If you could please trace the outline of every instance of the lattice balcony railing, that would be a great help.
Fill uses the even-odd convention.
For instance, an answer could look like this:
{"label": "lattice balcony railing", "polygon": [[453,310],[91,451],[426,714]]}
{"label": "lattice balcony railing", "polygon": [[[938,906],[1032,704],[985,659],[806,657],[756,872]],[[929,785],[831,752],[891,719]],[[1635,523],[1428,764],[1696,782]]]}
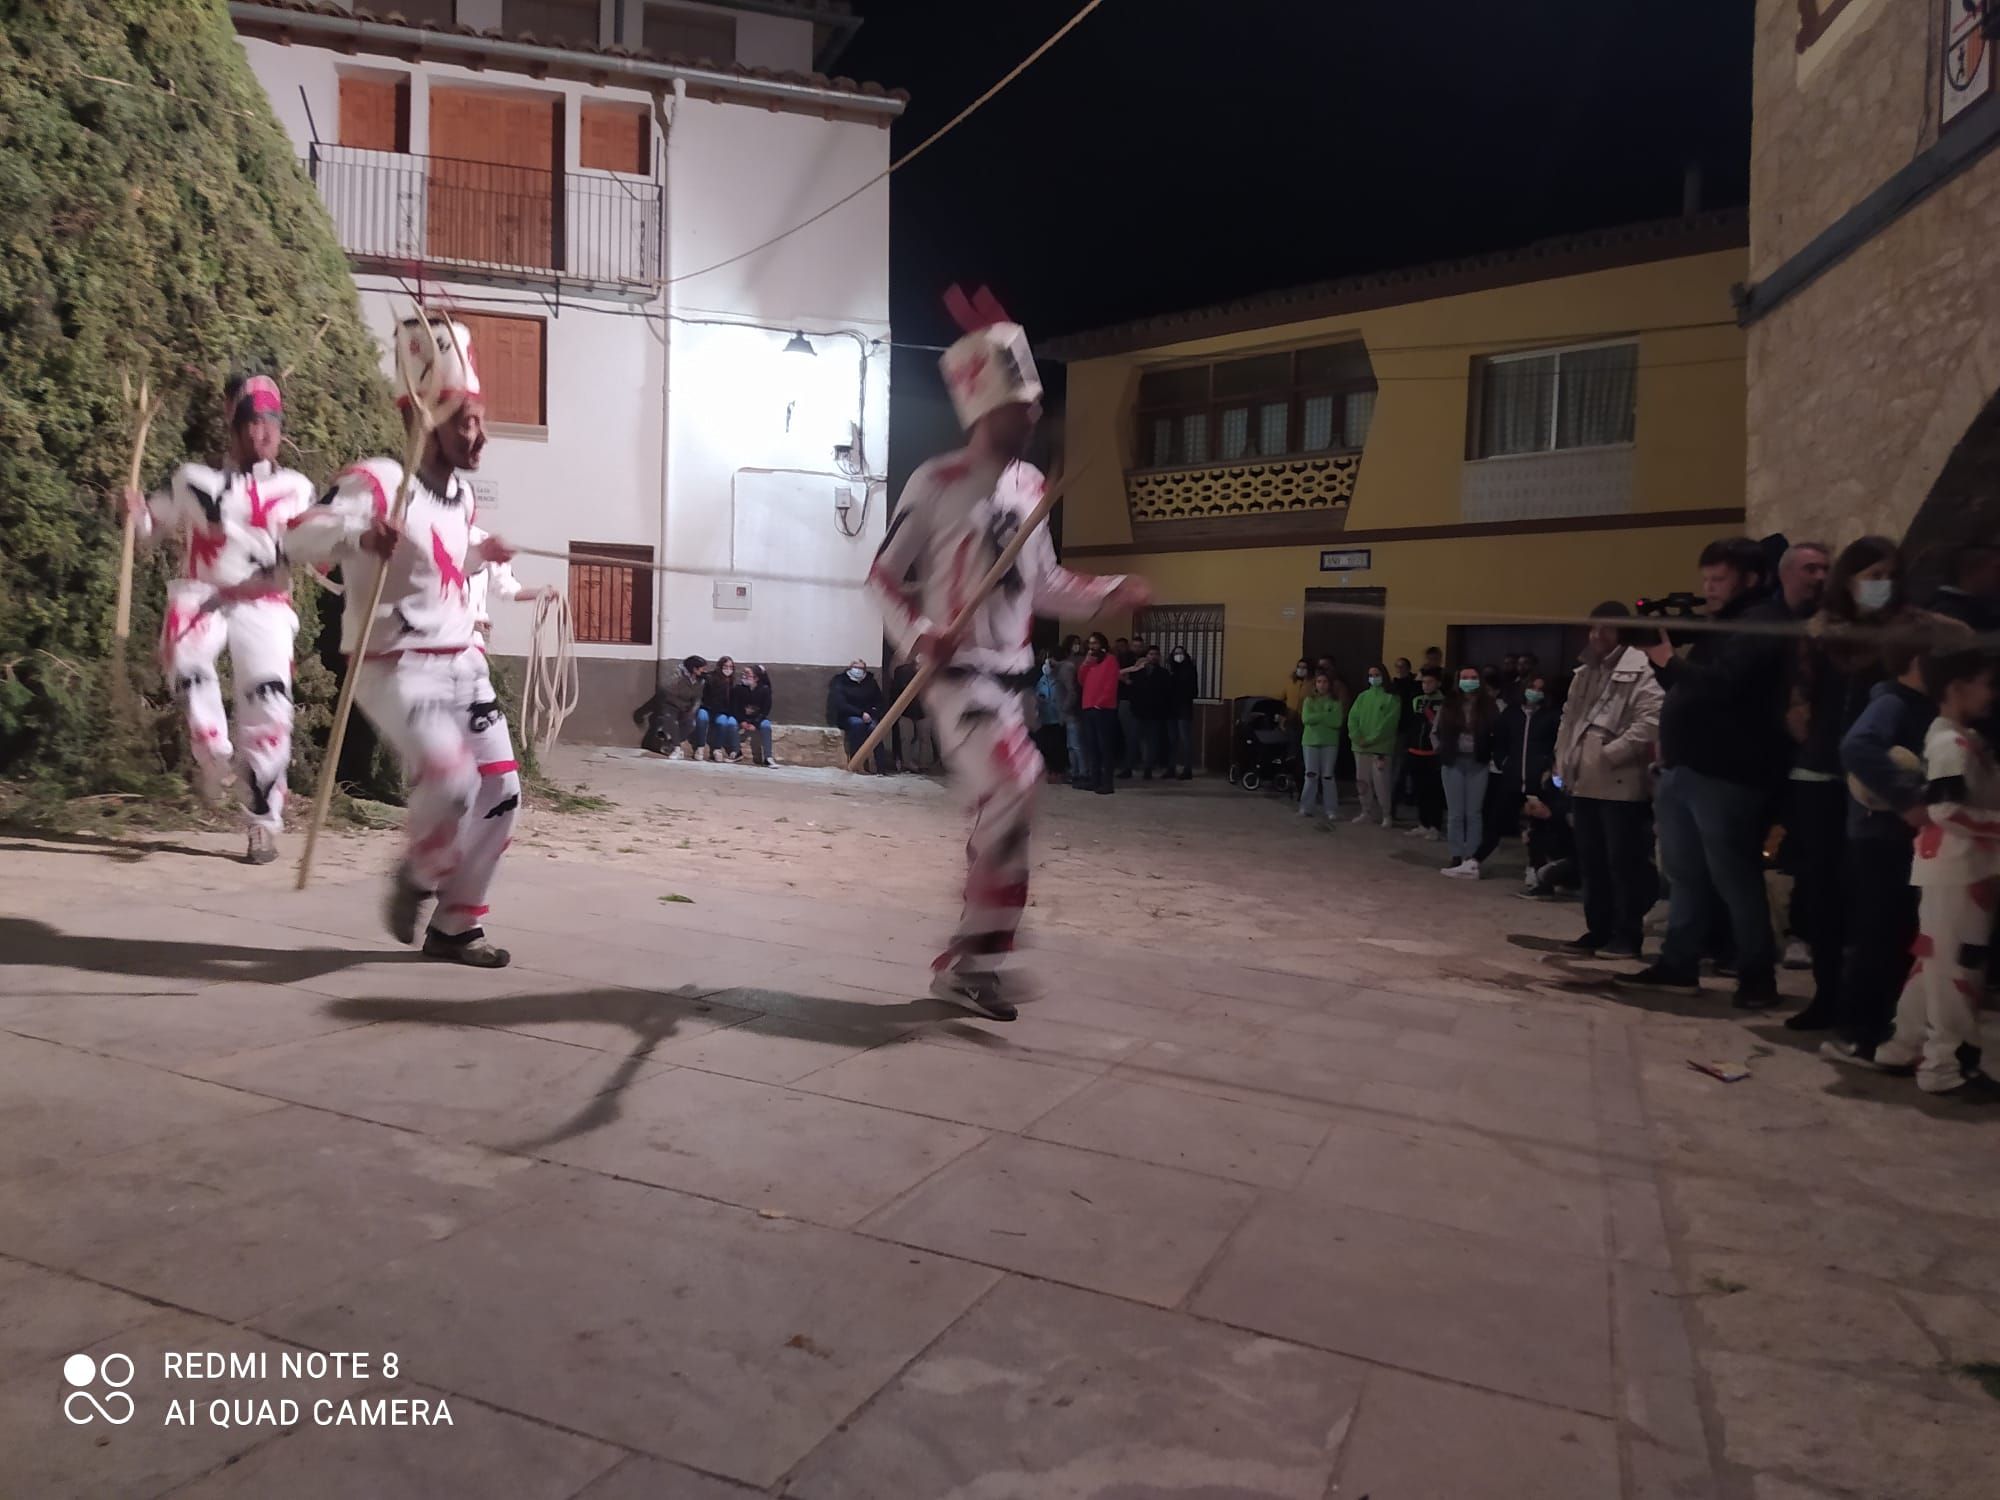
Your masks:
{"label": "lattice balcony railing", "polygon": [[1183,520],[1324,510],[1344,506],[1352,497],[1361,458],[1359,451],[1305,458],[1249,461],[1209,466],[1130,472],[1127,476],[1128,507],[1134,522]]}

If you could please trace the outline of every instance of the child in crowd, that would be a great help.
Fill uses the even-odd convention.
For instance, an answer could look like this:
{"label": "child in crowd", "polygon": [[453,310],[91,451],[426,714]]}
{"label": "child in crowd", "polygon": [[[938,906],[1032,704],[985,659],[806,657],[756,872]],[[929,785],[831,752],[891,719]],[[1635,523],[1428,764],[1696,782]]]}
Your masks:
{"label": "child in crowd", "polygon": [[1419,689],[1411,704],[1416,722],[1408,753],[1413,790],[1420,824],[1409,832],[1435,842],[1443,838],[1445,800],[1437,747],[1434,738],[1439,715],[1444,705],[1443,668],[1433,663],[1428,658],[1418,677]]}
{"label": "child in crowd", "polygon": [[1926,824],[1917,832],[1911,881],[1919,891],[1919,932],[1891,1038],[1874,1049],[1874,1065],[1881,1071],[1915,1074],[1919,1087],[1929,1094],[1983,1103],[2000,1102],[2000,1084],[1983,1071],[1978,1014],[2000,886],[2000,772],[1990,748],[1971,725],[1991,713],[1995,699],[1993,662],[1976,651],[1960,650],[1929,657],[1925,664],[1925,682],[1938,710],[1924,741]]}
{"label": "child in crowd", "polygon": [[1310,692],[1300,701],[1301,739],[1304,764],[1303,792],[1299,808],[1300,816],[1312,816],[1316,802],[1322,805],[1328,829],[1337,820],[1339,799],[1335,770],[1346,713],[1335,693],[1331,675],[1322,669],[1313,678]]}

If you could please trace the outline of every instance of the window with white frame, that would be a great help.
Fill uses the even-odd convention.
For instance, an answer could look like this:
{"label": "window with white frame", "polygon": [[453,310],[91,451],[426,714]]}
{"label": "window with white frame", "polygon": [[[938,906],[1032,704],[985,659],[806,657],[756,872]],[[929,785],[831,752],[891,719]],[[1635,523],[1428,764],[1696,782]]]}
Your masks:
{"label": "window with white frame", "polygon": [[1474,431],[1470,454],[1476,459],[1631,444],[1636,426],[1638,344],[1626,342],[1485,357],[1474,362]]}

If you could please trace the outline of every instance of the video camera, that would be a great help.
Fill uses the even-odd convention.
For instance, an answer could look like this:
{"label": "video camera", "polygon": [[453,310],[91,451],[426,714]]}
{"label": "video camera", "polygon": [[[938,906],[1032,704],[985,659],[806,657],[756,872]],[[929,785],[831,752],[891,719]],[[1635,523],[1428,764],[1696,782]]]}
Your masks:
{"label": "video camera", "polygon": [[[1686,591],[1677,591],[1669,594],[1640,598],[1634,602],[1635,615],[1642,619],[1665,621],[1699,618],[1705,603],[1699,595]],[[1662,627],[1675,647],[1681,647],[1694,639],[1694,632],[1675,631],[1669,623]]]}

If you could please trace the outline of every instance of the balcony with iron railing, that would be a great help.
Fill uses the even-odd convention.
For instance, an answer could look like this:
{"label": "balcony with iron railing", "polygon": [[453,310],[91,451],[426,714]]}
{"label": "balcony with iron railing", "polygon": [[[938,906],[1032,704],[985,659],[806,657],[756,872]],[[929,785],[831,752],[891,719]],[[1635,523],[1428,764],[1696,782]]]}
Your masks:
{"label": "balcony with iron railing", "polygon": [[644,301],[663,284],[661,184],[608,172],[567,172],[322,144],[311,146],[306,165],[335,224],[342,247],[359,267],[526,286],[553,286],[581,294]]}

